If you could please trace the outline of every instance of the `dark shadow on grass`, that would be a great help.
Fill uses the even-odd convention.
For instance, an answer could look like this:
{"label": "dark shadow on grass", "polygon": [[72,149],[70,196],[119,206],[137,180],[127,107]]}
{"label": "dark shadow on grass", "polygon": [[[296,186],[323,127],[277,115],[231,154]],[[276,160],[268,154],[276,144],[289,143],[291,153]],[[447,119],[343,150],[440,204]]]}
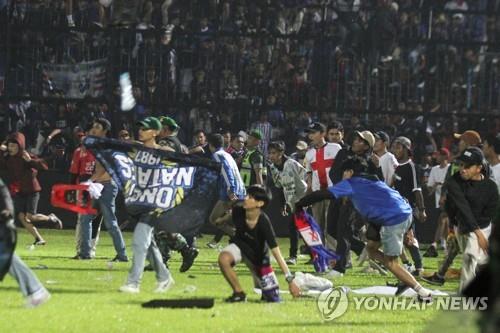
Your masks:
{"label": "dark shadow on grass", "polygon": [[48,289],[50,293],[55,294],[92,294],[103,293],[103,291],[101,290],[78,289],[69,289],[57,288],[53,288],[49,286],[47,289]]}
{"label": "dark shadow on grass", "polygon": [[80,261],[78,260],[72,259],[71,257],[65,256],[46,256],[28,255],[24,255],[21,257],[25,260],[34,260],[53,259],[65,259],[70,260],[76,262]]}

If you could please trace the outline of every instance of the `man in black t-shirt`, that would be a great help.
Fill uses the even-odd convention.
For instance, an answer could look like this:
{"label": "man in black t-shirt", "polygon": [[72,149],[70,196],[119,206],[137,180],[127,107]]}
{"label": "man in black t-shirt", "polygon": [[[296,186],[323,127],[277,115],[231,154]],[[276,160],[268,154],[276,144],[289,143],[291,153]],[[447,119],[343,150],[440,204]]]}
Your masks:
{"label": "man in black t-shirt", "polygon": [[[393,141],[392,150],[399,164],[395,170],[393,182],[394,187],[410,204],[413,210],[413,215],[421,222],[425,222],[427,217],[425,211],[424,202],[415,165],[410,157],[412,153],[410,138],[402,137],[398,137]],[[415,223],[407,233],[405,239],[405,245],[409,250],[415,265],[415,269],[412,273],[416,276],[420,276],[423,270],[422,259],[415,233]],[[407,259],[403,256],[405,266],[410,267]]]}
{"label": "man in black t-shirt", "polygon": [[269,249],[283,272],[289,285],[289,290],[294,297],[298,297],[300,293],[298,286],[293,281],[294,277],[290,272],[277,244],[272,226],[268,216],[261,210],[270,202],[270,197],[264,188],[258,184],[248,187],[247,196],[243,202],[233,208],[232,215],[233,222],[236,229],[235,234],[230,240],[230,244],[219,254],[219,266],[223,275],[233,290],[233,295],[226,299],[227,302],[246,302],[246,295],[242,289],[233,267],[243,260],[252,273],[254,280],[262,291],[262,300],[269,302],[279,302],[279,288],[277,279],[270,264]]}

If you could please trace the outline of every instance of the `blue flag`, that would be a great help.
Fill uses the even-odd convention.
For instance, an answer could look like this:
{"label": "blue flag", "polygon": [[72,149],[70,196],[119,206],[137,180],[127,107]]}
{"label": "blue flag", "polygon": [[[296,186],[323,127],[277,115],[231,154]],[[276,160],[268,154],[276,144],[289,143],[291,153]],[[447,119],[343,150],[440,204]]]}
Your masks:
{"label": "blue flag", "polygon": [[304,211],[295,213],[294,218],[296,227],[307,245],[309,246],[313,259],[313,264],[316,272],[325,272],[331,267],[331,263],[336,261],[341,258],[333,251],[326,248],[321,241],[322,235],[320,228],[312,216]]}
{"label": "blue flag", "polygon": [[116,183],[123,193],[128,214],[132,217],[152,225],[163,231],[181,233],[186,236],[194,235],[205,222],[217,198],[217,182],[221,166],[216,161],[189,155],[148,148],[138,143],[130,143],[112,139],[108,139],[89,136],[84,140],[84,144],[95,156]]}

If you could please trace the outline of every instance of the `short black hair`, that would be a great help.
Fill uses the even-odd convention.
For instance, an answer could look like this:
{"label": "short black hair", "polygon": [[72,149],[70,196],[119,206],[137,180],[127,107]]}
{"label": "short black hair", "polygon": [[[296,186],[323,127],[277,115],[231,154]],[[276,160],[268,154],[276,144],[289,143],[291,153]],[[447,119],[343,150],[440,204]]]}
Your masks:
{"label": "short black hair", "polygon": [[217,133],[209,135],[208,140],[209,145],[211,145],[216,149],[220,148],[223,146],[224,140],[222,135]]}
{"label": "short black hair", "polygon": [[108,131],[111,129],[111,123],[105,118],[99,117],[101,118],[98,118],[94,119],[94,123],[96,123],[100,124],[103,128],[103,130]]}
{"label": "short black hair", "polygon": [[206,132],[204,130],[200,129],[198,130],[196,130],[193,135],[194,136],[196,136],[202,133],[206,136]]}
{"label": "short black hair", "polygon": [[343,124],[339,121],[333,121],[333,122],[329,124],[327,128],[327,132],[331,129],[336,129],[341,132],[344,132],[344,128]]}
{"label": "short black hair", "polygon": [[368,163],[365,158],[355,157],[351,157],[353,158],[349,158],[342,163],[341,170],[343,172],[347,170],[353,170],[354,175],[362,174],[368,172]]}
{"label": "short black hair", "polygon": [[261,201],[264,202],[263,206],[261,207],[262,209],[266,207],[270,201],[271,201],[272,197],[271,193],[264,187],[262,185],[256,184],[255,185],[251,185],[247,190],[247,194],[253,198],[257,201]]}
{"label": "short black hair", "polygon": [[268,147],[268,150],[272,149],[282,152],[286,151],[285,150],[285,143],[282,141],[274,141],[270,143]]}

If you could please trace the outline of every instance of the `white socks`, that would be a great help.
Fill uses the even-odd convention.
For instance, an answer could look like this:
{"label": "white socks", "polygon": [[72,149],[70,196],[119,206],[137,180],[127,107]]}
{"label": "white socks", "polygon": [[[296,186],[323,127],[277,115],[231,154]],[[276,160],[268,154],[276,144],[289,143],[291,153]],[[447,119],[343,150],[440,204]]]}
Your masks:
{"label": "white socks", "polygon": [[417,292],[417,294],[422,297],[427,297],[431,295],[431,291],[430,290],[423,287],[418,283],[417,284],[413,289]]}

